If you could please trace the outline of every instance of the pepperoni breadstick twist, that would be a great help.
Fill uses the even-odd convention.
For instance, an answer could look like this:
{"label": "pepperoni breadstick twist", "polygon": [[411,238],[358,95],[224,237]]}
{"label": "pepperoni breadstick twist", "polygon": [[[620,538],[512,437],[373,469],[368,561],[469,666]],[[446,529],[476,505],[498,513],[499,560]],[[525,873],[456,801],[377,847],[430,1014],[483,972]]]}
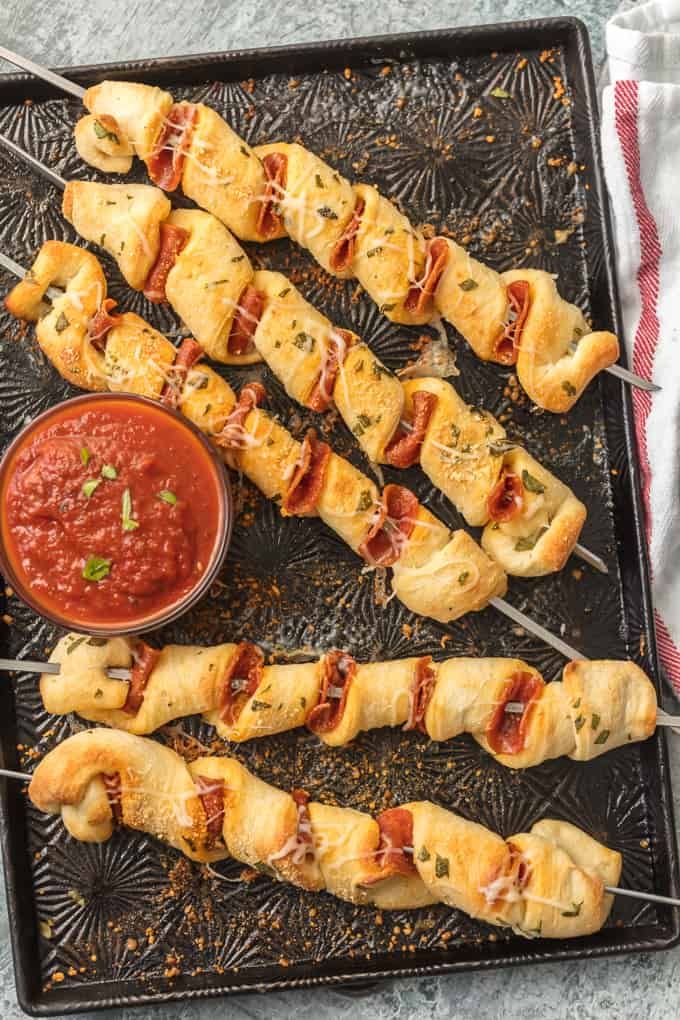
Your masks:
{"label": "pepperoni breadstick twist", "polygon": [[[241,310],[248,315],[245,333],[241,328],[242,316],[231,326],[228,341],[248,360],[263,356],[293,398],[319,412],[334,403],[369,458],[403,468],[419,461],[433,483],[458,507],[472,526],[486,525],[481,545],[508,573],[532,577],[562,569],[577,541],[587,512],[571,491],[525,452],[507,442],[504,429],[489,413],[467,407],[447,381],[424,378],[401,383],[353,333],[335,328],[281,274],[263,271],[249,275]],[[119,389],[121,383],[138,392],[122,372],[121,334],[131,343],[143,320],[110,314],[112,302],[101,302],[106,287],[98,264],[52,241],[43,248],[32,271],[33,280],[16,288],[8,303],[15,314],[35,315],[49,279],[63,279],[79,265],[87,276],[69,288],[72,299],[66,312],[56,303],[52,334],[48,337],[50,320],[38,324],[44,348],[58,358],[70,380],[78,385],[81,377],[101,388],[103,374]],[[201,406],[214,414],[222,401],[212,398],[227,385],[207,369],[194,376],[186,389],[188,351],[175,363],[172,346],[147,327],[143,340],[139,370],[157,365],[157,383],[170,371],[175,404],[183,391],[195,414]],[[224,227],[207,214],[178,211],[173,228],[189,235],[181,257],[200,250],[200,237],[227,232]],[[187,303],[195,316],[198,278],[184,263],[175,262],[166,283],[171,293],[180,292],[189,273]],[[71,322],[85,322],[99,300],[102,306],[89,329],[90,345],[84,340],[77,366],[69,344]],[[211,305],[207,299],[207,319],[200,315],[204,337]],[[191,217],[198,217],[198,226],[189,231]],[[202,350],[194,343],[194,359]],[[196,424],[206,425],[204,413]],[[169,385],[160,392],[165,400]]]}
{"label": "pepperoni breadstick twist", "polygon": [[333,402],[370,461],[406,468],[418,462],[433,483],[452,501],[472,526],[485,526],[481,545],[509,574],[535,576],[562,569],[578,540],[586,515],[585,508],[569,489],[516,444],[508,442],[504,429],[489,412],[467,406],[449,382],[435,378],[421,378],[402,382],[383,365],[369,347],[348,331],[337,329],[279,273],[256,271],[252,284],[262,295],[263,312],[253,334],[253,343],[293,399],[314,410],[323,411]]}
{"label": "pepperoni breadstick twist", "polygon": [[171,191],[177,186],[242,239],[265,241],[286,234],[306,248],[328,272],[340,277],[355,277],[390,320],[422,325],[439,312],[461,333],[481,359],[515,366],[520,383],[538,405],[558,414],[571,408],[595,374],[618,359],[619,343],[611,332],[592,331],[579,309],[560,298],[550,273],[525,269],[498,274],[470,257],[463,248],[443,236],[427,240],[375,187],[353,185],[301,144],[275,143],[251,148],[210,108],[202,104],[174,103],[171,94],[150,86],[125,82],[103,82],[87,90],[84,101],[89,113],[76,127],[76,145],[83,158],[97,167],[118,172],[131,165],[133,153],[145,161],[153,182]]}
{"label": "pepperoni breadstick twist", "polygon": [[[508,577],[463,530],[452,532],[426,509],[408,489],[390,484],[381,494],[374,483],[310,432],[300,444],[284,427],[257,406],[265,394],[259,383],[244,387],[238,402],[229,384],[209,368],[194,362],[200,352],[194,339],[185,340],[178,352],[168,340],[134,314],[114,315],[98,262],[90,253],[59,242],[48,242],[41,250],[28,278],[18,284],[5,301],[12,314],[37,322],[36,333],[39,344],[67,380],[89,388],[139,393],[175,406],[212,438],[230,464],[240,470],[268,497],[279,501],[284,515],[317,515],[372,566],[393,566],[393,590],[409,609],[446,623],[487,606],[492,597],[505,594]],[[46,292],[56,277],[62,279],[62,261],[71,260],[65,291],[47,314]]]}
{"label": "pepperoni breadstick twist", "polygon": [[410,909],[440,902],[494,925],[509,927],[526,937],[577,937],[600,930],[613,903],[603,886],[618,884],[622,857],[569,823],[544,819],[529,831],[504,839],[479,825],[427,801],[412,802],[383,812],[375,818],[360,811],[313,802],[301,789],[288,794],[257,779],[238,762],[227,757],[202,757],[188,763],[166,746],[128,734],[96,729],[75,734],[49,753],[38,766],[29,787],[29,797],[38,809],[60,816],[72,837],[89,842],[106,842],[117,823],[153,835],[201,863],[233,858],[263,873],[310,891],[324,890],[346,901],[389,909]]}
{"label": "pepperoni breadstick twist", "polygon": [[[84,719],[136,734],[148,734],[177,718],[200,713],[224,739],[239,742],[306,726],[330,746],[346,745],[361,732],[386,726],[422,731],[435,741],[449,740],[467,731],[485,750],[508,768],[526,768],[563,755],[584,762],[630,742],[646,739],[655,731],[657,703],[654,687],[641,669],[629,661],[575,661],[564,667],[562,682],[545,683],[539,672],[520,660],[496,658],[454,658],[437,663],[429,656],[362,664],[346,652],[334,650],[311,662],[266,666],[261,650],[249,642],[208,647],[167,645],[160,653],[141,642],[120,638],[93,643],[73,633],[60,640],[49,660],[60,664],[60,674],[42,674],[40,687],[45,709],[52,714],[79,713]],[[108,678],[107,667],[130,667],[133,676],[130,682]]]}

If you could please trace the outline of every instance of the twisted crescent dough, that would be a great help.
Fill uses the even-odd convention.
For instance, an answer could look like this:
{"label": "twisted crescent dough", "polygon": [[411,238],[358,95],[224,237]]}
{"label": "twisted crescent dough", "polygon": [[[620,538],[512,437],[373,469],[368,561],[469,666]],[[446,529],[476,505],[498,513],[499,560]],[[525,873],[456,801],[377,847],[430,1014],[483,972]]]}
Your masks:
{"label": "twisted crescent dough", "polygon": [[[419,460],[427,474],[473,525],[487,524],[483,546],[506,572],[534,577],[561,569],[578,541],[586,510],[569,489],[529,457],[506,441],[504,430],[489,413],[466,406],[449,383],[439,379],[418,379],[402,384],[352,332],[336,329],[280,273],[255,272],[226,229],[207,213],[179,209],[167,221],[189,237],[167,276],[166,289],[176,309],[200,333],[209,350],[223,361],[265,359],[294,399],[319,411],[332,399],[370,460],[404,467]],[[159,397],[172,377],[175,349],[166,339],[133,314],[117,316],[108,335],[86,342],[95,296],[106,297],[99,266],[90,254],[51,243],[35,263],[42,283],[21,283],[10,295],[9,308],[34,317],[50,279],[66,280],[68,303],[66,318],[46,316],[37,327],[39,341],[48,355],[59,360],[71,382],[84,377],[92,388],[111,388]],[[321,516],[358,552],[378,498],[374,486],[343,462],[333,461],[321,499]],[[220,432],[233,403],[228,388],[214,372],[192,370],[180,402],[181,409],[206,432]],[[252,336],[254,354],[230,355],[229,344],[234,322],[246,310],[238,303],[246,290],[253,290],[263,302]],[[491,501],[501,479],[514,485],[518,497],[497,515]],[[271,496],[282,493],[282,484],[268,485],[269,473],[256,467],[258,483]],[[438,551],[447,543],[435,535],[443,530],[433,518],[431,551]],[[358,491],[365,496],[362,512],[355,500]],[[62,339],[55,338],[56,325],[67,329]],[[418,588],[417,578],[409,579],[408,591]],[[290,460],[281,466],[292,474],[294,467]],[[71,323],[78,321],[78,341]],[[422,417],[421,401],[429,401]],[[67,268],[60,266],[60,252]]]}
{"label": "twisted crescent dough", "polygon": [[[398,561],[403,570],[398,586],[405,604],[415,612],[433,612],[437,619],[452,621],[465,612],[484,608],[492,595],[504,595],[508,582],[504,573],[465,532],[452,533],[404,487],[387,486],[381,495],[371,480],[309,434],[301,444],[282,426],[257,406],[258,387],[244,387],[245,405],[235,408],[236,398],[228,383],[209,368],[191,363],[198,346],[190,339],[179,350],[135,314],[114,315],[100,293],[97,317],[77,317],[77,346],[74,342],[76,324],[63,330],[65,348],[81,352],[83,379],[86,353],[95,356],[98,341],[87,332],[102,317],[108,319],[104,360],[96,359],[97,376],[92,378],[90,388],[131,391],[178,404],[181,410],[225,451],[225,458],[250,478],[268,498],[281,500],[283,513],[306,516],[315,514],[372,564],[389,566]],[[99,266],[92,254],[54,241],[48,248],[50,265],[40,265],[40,286],[30,279],[19,282],[6,301],[10,310],[33,319],[39,314],[44,293],[59,272],[58,257],[78,259],[89,279]],[[37,323],[36,335],[45,352],[62,366],[59,349],[59,321],[53,313]],[[428,570],[432,579],[438,579],[452,559],[459,574],[467,572],[464,581],[451,580],[439,599],[427,585]],[[77,307],[84,300],[76,290],[81,281],[73,268],[62,299]],[[182,364],[184,349],[188,342],[189,362]],[[406,572],[419,570],[415,582]]]}
{"label": "twisted crescent dough", "polygon": [[[83,718],[135,734],[148,734],[177,718],[200,713],[226,739],[239,742],[307,725],[329,746],[345,746],[361,732],[386,726],[419,729],[435,741],[445,741],[467,732],[504,766],[523,769],[563,755],[585,762],[619,746],[649,737],[655,730],[657,702],[654,687],[642,670],[630,661],[577,661],[564,666],[563,681],[546,684],[538,672],[521,660],[497,658],[453,658],[435,664],[429,656],[360,664],[347,653],[332,651],[313,662],[265,666],[262,654],[254,645],[223,644],[213,647],[167,645],[149,668],[134,641],[120,638],[107,641],[70,634],[60,640],[49,659],[60,664],[60,674],[42,674],[40,688],[45,709],[52,714],[79,713]],[[133,668],[133,683],[108,678],[106,669],[115,665]],[[126,705],[131,687],[141,693],[141,703],[135,711]],[[521,705],[522,712],[506,712],[508,702]]]}
{"label": "twisted crescent dough", "polygon": [[[572,552],[585,521],[586,509],[568,488],[521,449],[507,441],[505,430],[490,413],[465,404],[447,380],[428,378],[400,382],[356,336],[340,333],[280,273],[256,272],[252,283],[264,296],[264,310],[253,336],[254,345],[294,400],[317,410],[318,379],[325,379],[328,394],[370,461],[406,466],[418,460],[431,481],[453,502],[472,526],[486,525],[482,546],[509,574],[537,576],[561,569]],[[493,497],[498,485],[508,485],[511,479],[515,498],[509,507],[494,505]],[[402,460],[393,448],[400,440],[411,444]],[[431,402],[424,418],[419,418],[418,404],[424,397]],[[329,379],[331,361],[335,366],[335,379]],[[417,438],[413,433],[417,424],[421,429]],[[417,585],[414,577],[408,587]]]}
{"label": "twisted crescent dough", "polygon": [[612,897],[604,893],[604,885],[617,885],[621,869],[621,857],[569,823],[546,819],[506,841],[479,825],[426,801],[413,802],[372,817],[359,811],[312,802],[299,790],[290,795],[255,778],[239,763],[226,757],[202,757],[187,763],[168,747],[129,734],[95,729],[73,735],[48,754],[36,769],[28,791],[32,802],[41,810],[60,815],[74,838],[98,843],[110,837],[117,816],[123,825],[152,834],[200,862],[232,857],[272,876],[309,890],[325,890],[342,899],[387,909],[416,908],[440,901],[493,925],[510,926],[525,936],[576,937],[600,930],[611,908]]}
{"label": "twisted crescent dough", "polygon": [[[551,274],[523,268],[499,274],[479,263],[453,241],[439,236],[428,243],[391,202],[370,185],[353,185],[300,144],[275,143],[249,149],[218,114],[201,104],[178,104],[170,109],[192,108],[198,121],[187,142],[182,135],[167,143],[183,164],[182,182],[185,192],[242,238],[265,240],[287,234],[310,251],[326,270],[340,277],[355,276],[384,313],[395,322],[426,323],[437,309],[464,337],[481,359],[517,365],[518,379],[533,401],[556,414],[571,408],[595,374],[619,358],[618,340],[611,332],[591,330],[579,310],[559,297]],[[95,115],[108,117],[106,131],[92,123],[87,146],[79,145],[81,156],[99,167],[132,149],[148,164],[153,177],[153,150],[167,138],[159,108],[166,110],[169,95],[149,86],[105,82],[87,91],[84,105]],[[135,142],[137,120],[143,108],[146,120],[141,145]],[[245,203],[225,201],[242,180]],[[215,127],[205,139],[199,126],[208,120]],[[243,208],[261,210],[244,218]],[[150,141],[152,128],[156,128],[155,143]],[[201,169],[207,156],[209,167]]]}

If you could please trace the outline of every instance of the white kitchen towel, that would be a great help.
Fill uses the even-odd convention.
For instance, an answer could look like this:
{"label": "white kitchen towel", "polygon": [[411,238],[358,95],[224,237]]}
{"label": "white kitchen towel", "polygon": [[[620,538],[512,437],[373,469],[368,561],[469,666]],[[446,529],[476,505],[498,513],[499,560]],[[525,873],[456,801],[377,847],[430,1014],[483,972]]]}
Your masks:
{"label": "white kitchen towel", "polygon": [[614,221],[617,256],[617,277],[622,306],[624,341],[633,371],[658,383],[663,389],[655,394],[633,389],[633,403],[641,466],[658,644],[662,663],[676,691],[680,695],[680,0],[655,0],[619,11],[607,25],[606,43],[610,84],[603,91],[602,136],[603,161]]}

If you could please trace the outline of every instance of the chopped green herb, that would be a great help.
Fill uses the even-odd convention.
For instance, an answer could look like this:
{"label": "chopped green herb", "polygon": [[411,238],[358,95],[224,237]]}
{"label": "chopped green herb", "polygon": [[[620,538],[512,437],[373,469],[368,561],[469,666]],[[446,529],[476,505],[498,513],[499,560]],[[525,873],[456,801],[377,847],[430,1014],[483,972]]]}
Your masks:
{"label": "chopped green herb", "polygon": [[101,473],[102,477],[109,480],[115,480],[117,477],[117,470],[113,465],[109,464],[105,464],[102,466]]}
{"label": "chopped green herb", "polygon": [[522,472],[522,481],[525,488],[532,493],[540,494],[545,492],[545,486],[525,469]]}
{"label": "chopped green herb", "polygon": [[171,506],[175,506],[177,502],[177,497],[171,490],[165,489],[158,492],[158,498]]}
{"label": "chopped green herb", "polygon": [[85,482],[82,487],[82,492],[85,497],[89,499],[97,488],[101,483],[101,478],[97,479],[91,479]]}
{"label": "chopped green herb", "polygon": [[435,874],[436,878],[443,878],[449,876],[449,859],[436,854],[435,861]]}
{"label": "chopped green herb", "polygon": [[279,291],[278,297],[281,298],[285,298],[290,291],[292,289],[289,287],[285,287],[280,293]]}
{"label": "chopped green herb", "polygon": [[354,370],[356,375],[362,372],[364,367],[364,361],[362,358],[356,365]]}
{"label": "chopped green herb", "polygon": [[390,235],[394,233],[394,229],[393,227],[389,227],[384,230],[384,235]]}
{"label": "chopped green herb", "polygon": [[86,636],[81,636],[70,643],[67,649],[67,654],[69,655],[86,640]]}
{"label": "chopped green herb", "polygon": [[458,578],[458,583],[462,586],[468,579],[470,575],[470,571],[463,571]]}
{"label": "chopped green herb", "polygon": [[576,903],[572,901],[572,909],[568,911],[563,911],[561,916],[568,917],[575,917],[579,916],[583,903],[583,901]]}
{"label": "chopped green herb", "polygon": [[601,719],[600,715],[593,712],[591,720],[591,727],[594,731],[599,727]]}
{"label": "chopped green herb", "polygon": [[56,321],[55,326],[56,332],[59,333],[63,332],[69,325],[69,321],[63,312],[61,312]]}
{"label": "chopped green herb", "polygon": [[94,693],[94,697],[95,699],[99,699],[103,696],[103,692],[101,688],[96,688],[96,689]]}
{"label": "chopped green herb", "polygon": [[577,390],[571,382],[565,379],[562,383],[562,387],[565,392],[571,397],[576,396]]}
{"label": "chopped green herb", "polygon": [[83,569],[82,576],[85,580],[97,582],[103,579],[109,574],[112,562],[111,559],[104,558],[92,555],[87,560]]}
{"label": "chopped green herb", "polygon": [[572,703],[572,707],[575,709],[579,709],[581,702],[581,698],[579,697],[576,701]]}
{"label": "chopped green herb", "polygon": [[250,158],[250,154],[247,150],[244,145],[240,145],[240,151],[245,157]]}
{"label": "chopped green herb", "polygon": [[610,735],[610,730],[606,729],[600,732],[594,742],[597,746],[605,743],[608,739]]}
{"label": "chopped green herb", "polygon": [[367,511],[373,506],[373,500],[369,490],[362,490],[357,507],[357,511]]}
{"label": "chopped green herb", "polygon": [[324,218],[334,220],[338,218],[337,214],[328,206],[323,206],[317,209],[317,213]]}
{"label": "chopped green herb", "polygon": [[131,492],[129,488],[125,488],[122,497],[122,508],[121,512],[122,528],[123,531],[132,531],[139,527],[139,522],[132,517],[133,510]]}
{"label": "chopped green herb", "polygon": [[502,456],[514,449],[517,445],[507,439],[499,439],[493,441],[488,444],[489,453],[493,456]]}
{"label": "chopped green herb", "polygon": [[499,87],[497,87],[490,91],[490,95],[496,98],[507,99],[513,99],[512,95],[505,90]]}
{"label": "chopped green herb", "polygon": [[366,252],[366,257],[371,258],[381,253],[382,253],[383,249],[381,245],[379,245],[371,249]]}
{"label": "chopped green herb", "polygon": [[423,845],[418,852],[417,859],[422,862],[428,861],[430,858],[430,853],[425,845]]}
{"label": "chopped green herb", "polygon": [[253,866],[255,870],[270,877],[275,877],[276,873],[274,868],[264,862],[258,861]]}
{"label": "chopped green herb", "polygon": [[454,448],[457,446],[460,436],[460,428],[454,422],[450,426],[451,435],[451,439],[448,445],[449,447]]}
{"label": "chopped green herb", "polygon": [[89,450],[85,447],[81,447],[80,452],[80,458],[83,465],[87,466],[89,462],[91,456]]}
{"label": "chopped green herb", "polygon": [[519,538],[514,547],[516,551],[529,551],[533,549],[547,528],[540,528],[531,535]]}
{"label": "chopped green herb", "polygon": [[300,349],[311,353],[315,347],[315,338],[309,334],[301,330],[296,336],[294,340],[294,345]]}
{"label": "chopped green herb", "polygon": [[266,702],[255,699],[251,704],[251,711],[258,711],[271,708],[272,707],[271,703]]}
{"label": "chopped green herb", "polygon": [[584,726],[585,722],[585,718],[583,715],[579,715],[574,721],[574,725],[577,733]]}
{"label": "chopped green herb", "polygon": [[459,284],[460,289],[467,292],[478,288],[478,284],[473,278],[467,278]]}
{"label": "chopped green herb", "polygon": [[91,637],[87,639],[87,645],[94,647],[102,647],[106,646],[107,642],[107,638]]}
{"label": "chopped green herb", "polygon": [[210,289],[217,286],[228,283],[230,281],[225,278],[217,280],[204,283],[204,289]]}
{"label": "chopped green herb", "polygon": [[306,708],[307,700],[305,696],[301,696],[299,700],[300,700],[300,704],[301,708],[305,709]]}
{"label": "chopped green herb", "polygon": [[397,306],[394,302],[389,304],[384,304],[380,306],[379,311],[384,314],[390,312]]}
{"label": "chopped green herb", "polygon": [[357,419],[357,422],[352,430],[356,437],[360,437],[364,432],[372,423],[370,417],[365,414],[360,414]]}
{"label": "chopped green herb", "polygon": [[97,138],[102,139],[110,139],[115,145],[120,144],[119,138],[115,133],[110,131],[104,127],[99,120],[95,120],[94,125],[94,132]]}
{"label": "chopped green herb", "polygon": [[242,253],[242,254],[235,256],[231,258],[231,262],[237,263],[240,262],[246,258],[245,253]]}
{"label": "chopped green herb", "polygon": [[319,189],[323,189],[324,185],[322,180],[320,174],[316,173],[315,175],[315,179],[316,187]]}
{"label": "chopped green herb", "polygon": [[378,378],[382,375],[389,377],[391,377],[392,374],[388,368],[377,361],[372,362],[372,371],[374,375]]}

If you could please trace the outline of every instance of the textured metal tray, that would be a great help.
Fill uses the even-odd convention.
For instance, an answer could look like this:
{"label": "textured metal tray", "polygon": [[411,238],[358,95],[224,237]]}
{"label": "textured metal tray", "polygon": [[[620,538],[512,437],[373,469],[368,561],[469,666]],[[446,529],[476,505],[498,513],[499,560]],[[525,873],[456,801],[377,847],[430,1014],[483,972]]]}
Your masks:
{"label": "textured metal tray", "polygon": [[[576,20],[562,19],[347,42],[83,68],[68,73],[83,84],[114,76],[165,84],[178,96],[209,102],[252,142],[299,138],[352,178],[375,182],[417,221],[447,229],[494,266],[529,265],[559,273],[561,290],[604,327],[618,328],[608,221],[602,202],[593,78],[586,29]],[[2,836],[19,1000],[25,1010],[39,1015],[221,994],[561,959],[667,947],[680,937],[679,912],[619,899],[607,927],[593,937],[567,942],[528,942],[443,907],[386,915],[260,880],[242,883],[238,864],[222,865],[223,882],[142,835],[123,830],[99,847],[68,839],[60,820],[39,815],[14,784],[1,792]],[[427,796],[508,836],[546,815],[570,819],[624,854],[623,884],[678,895],[678,874],[663,736],[609,754],[586,766],[561,760],[518,774],[502,768],[469,738],[436,745],[417,735],[385,730],[365,735],[346,749],[326,749],[302,731],[233,749],[260,776],[283,787],[304,785],[313,795],[372,811]],[[374,579],[320,522],[284,519],[248,485],[241,487],[242,511],[221,582],[194,613],[156,638],[183,642],[253,638],[277,658],[294,648],[346,647],[359,658],[425,654],[519,655],[555,678],[561,657],[488,610],[446,627],[410,615],[397,603],[376,605]],[[459,388],[467,400],[489,407],[589,504],[584,542],[607,559],[611,574],[604,578],[573,559],[560,576],[511,583],[510,600],[592,656],[632,657],[657,676],[628,394],[609,376],[592,385],[567,420],[538,412],[514,390],[508,371],[482,363],[458,340]],[[283,267],[330,318],[361,333],[392,369],[409,359],[421,330],[392,326],[348,283],[329,282],[303,252],[285,241],[251,251],[257,265]],[[89,176],[70,140],[79,105],[20,75],[0,82],[0,127],[66,176]],[[27,334],[3,312],[0,323],[0,389],[2,444],[37,412],[70,394]],[[59,194],[0,153],[0,246],[25,265],[46,238],[76,239],[59,212]],[[0,737],[6,765],[31,764],[25,748],[44,752],[83,723],[45,715],[33,676],[0,684]],[[38,657],[55,643],[55,630],[9,596],[5,609],[13,621],[1,634],[2,653]],[[316,417],[293,406],[267,370],[257,367],[229,379],[264,378],[273,408],[298,432]],[[110,264],[113,295],[166,330],[176,327],[172,314],[130,294]],[[416,469],[406,477],[427,504],[453,526],[461,523],[455,511]],[[212,734],[195,719],[162,736],[190,751]],[[362,463],[351,436],[337,422],[329,432],[334,446]]]}

